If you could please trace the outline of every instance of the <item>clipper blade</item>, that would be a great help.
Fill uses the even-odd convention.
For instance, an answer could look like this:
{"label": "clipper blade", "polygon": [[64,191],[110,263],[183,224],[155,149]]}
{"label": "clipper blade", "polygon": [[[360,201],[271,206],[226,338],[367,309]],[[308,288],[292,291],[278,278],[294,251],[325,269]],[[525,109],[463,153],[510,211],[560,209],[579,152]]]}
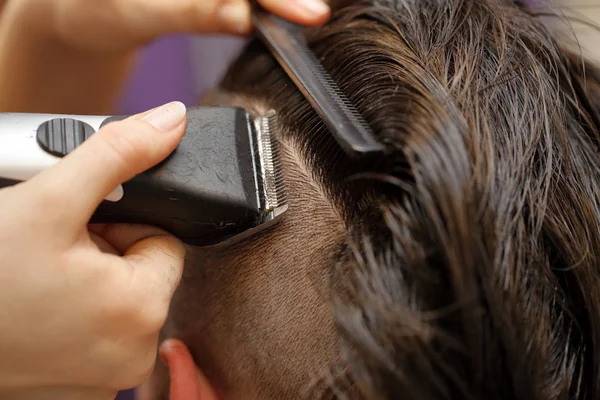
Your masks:
{"label": "clipper blade", "polygon": [[276,218],[287,210],[287,196],[284,178],[283,168],[278,140],[276,136],[278,121],[276,112],[272,110],[255,119],[255,127],[257,134],[257,144],[260,162],[260,174],[259,185],[262,185],[262,199],[259,199],[263,205],[264,215],[264,221],[267,222]]}

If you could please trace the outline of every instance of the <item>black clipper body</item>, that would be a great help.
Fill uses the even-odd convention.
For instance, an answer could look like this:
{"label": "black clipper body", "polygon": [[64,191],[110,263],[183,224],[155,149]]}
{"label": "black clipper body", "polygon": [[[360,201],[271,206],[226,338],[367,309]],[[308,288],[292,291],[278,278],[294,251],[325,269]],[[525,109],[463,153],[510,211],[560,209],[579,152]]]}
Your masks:
{"label": "black clipper body", "polygon": [[[275,134],[276,117],[274,112],[256,118],[241,108],[225,107],[195,107],[187,110],[188,121],[186,133],[177,149],[163,162],[125,183],[111,194],[98,208],[90,223],[131,223],[152,225],[170,232],[188,244],[196,246],[211,246],[244,238],[274,223],[287,209],[287,200]],[[0,179],[0,186],[10,185],[26,179],[42,166],[47,166],[74,149],[94,132],[106,124],[125,117],[94,117],[33,114],[0,114],[0,137],[18,134],[22,136],[17,150],[35,146],[27,160],[16,167],[18,152],[10,156],[0,149]],[[13,166],[6,160],[12,158]]]}

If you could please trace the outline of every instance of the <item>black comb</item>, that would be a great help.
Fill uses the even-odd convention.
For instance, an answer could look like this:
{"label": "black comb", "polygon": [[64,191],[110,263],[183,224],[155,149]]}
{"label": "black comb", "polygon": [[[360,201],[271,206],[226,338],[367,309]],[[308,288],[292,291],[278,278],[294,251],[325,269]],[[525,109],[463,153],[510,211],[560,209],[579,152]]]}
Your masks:
{"label": "black comb", "polygon": [[258,36],[268,47],[285,71],[328,127],[343,150],[352,156],[361,155],[374,155],[382,153],[384,149],[383,145],[377,141],[371,128],[358,112],[352,103],[341,91],[317,59],[308,44],[303,34],[303,27],[284,20],[266,11],[256,4],[253,8],[253,20]]}

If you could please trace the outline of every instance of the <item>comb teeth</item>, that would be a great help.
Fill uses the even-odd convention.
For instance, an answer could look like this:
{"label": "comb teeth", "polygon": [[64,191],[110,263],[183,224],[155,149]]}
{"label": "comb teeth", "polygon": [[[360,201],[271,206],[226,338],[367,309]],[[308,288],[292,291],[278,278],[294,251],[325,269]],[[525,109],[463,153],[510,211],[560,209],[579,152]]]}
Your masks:
{"label": "comb teeth", "polygon": [[256,119],[256,126],[258,134],[258,146],[260,154],[262,179],[265,198],[265,207],[264,212],[267,214],[287,204],[287,196],[283,173],[283,169],[279,149],[279,144],[275,134],[277,127],[277,115],[275,111],[269,111],[264,115]]}
{"label": "comb teeth", "polygon": [[332,99],[337,99],[338,101],[333,103],[338,107],[340,112],[344,115],[355,125],[359,126],[366,131],[370,131],[372,129],[358,112],[348,97],[340,90],[338,86],[314,55],[301,31],[296,30],[291,33],[296,42],[297,48],[308,60],[307,65],[313,76],[321,85]]}
{"label": "comb teeth", "polygon": [[378,142],[371,128],[362,117],[349,99],[341,91],[311,50],[303,34],[303,28],[270,14],[256,5],[253,17],[259,36],[263,40],[284,70],[323,120],[342,148],[351,155],[372,155],[381,154],[385,148]]}

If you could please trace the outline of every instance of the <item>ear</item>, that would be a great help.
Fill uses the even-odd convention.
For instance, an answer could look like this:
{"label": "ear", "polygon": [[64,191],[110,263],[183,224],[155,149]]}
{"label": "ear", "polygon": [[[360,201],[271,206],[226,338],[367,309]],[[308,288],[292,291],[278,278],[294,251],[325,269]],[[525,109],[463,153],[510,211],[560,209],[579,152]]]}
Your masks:
{"label": "ear", "polygon": [[207,380],[197,367],[187,347],[181,341],[173,339],[167,339],[161,346],[159,350],[159,354],[164,363],[168,366],[170,374],[170,400],[217,400],[217,396],[215,391]]}

